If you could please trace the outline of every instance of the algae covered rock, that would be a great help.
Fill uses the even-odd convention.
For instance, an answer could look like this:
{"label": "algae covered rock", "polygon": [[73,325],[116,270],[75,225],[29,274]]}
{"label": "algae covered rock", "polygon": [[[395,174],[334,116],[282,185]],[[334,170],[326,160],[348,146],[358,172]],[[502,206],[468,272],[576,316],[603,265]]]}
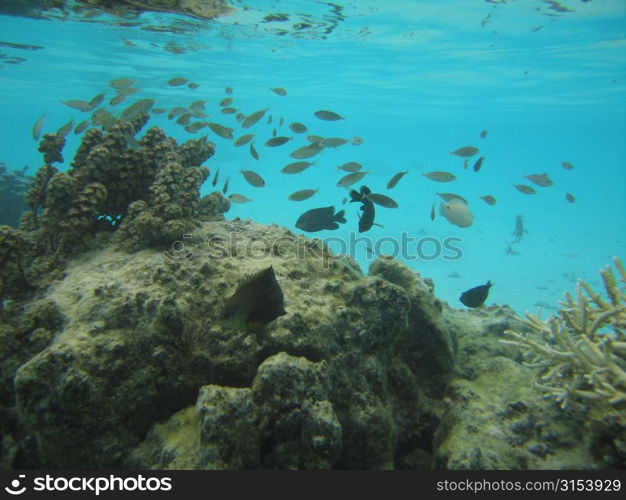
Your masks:
{"label": "algae covered rock", "polygon": [[[281,228],[237,220],[204,222],[172,254],[146,249],[129,255],[109,246],[71,260],[65,271],[65,278],[49,287],[45,298],[54,302],[64,320],[52,343],[20,366],[15,377],[18,419],[38,444],[38,458],[43,466],[52,467],[290,468],[393,468],[405,454],[428,454],[433,414],[429,407],[430,386],[447,377],[449,364],[438,364],[442,371],[416,377],[414,370],[433,348],[427,340],[447,333],[434,321],[418,325],[412,322],[415,292],[378,276],[364,278],[352,261],[333,258],[325,247]],[[225,301],[242,277],[271,264],[285,296],[286,315],[278,318],[261,334],[222,327],[218,322]],[[421,340],[404,345],[405,339],[422,335]],[[254,245],[254,260],[245,254]],[[290,251],[301,258],[287,258]]]}

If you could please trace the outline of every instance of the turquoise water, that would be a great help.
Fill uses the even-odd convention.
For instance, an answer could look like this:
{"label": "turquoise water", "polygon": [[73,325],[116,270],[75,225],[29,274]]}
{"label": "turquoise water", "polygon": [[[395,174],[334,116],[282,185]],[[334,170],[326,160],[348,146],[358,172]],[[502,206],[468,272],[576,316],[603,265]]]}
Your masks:
{"label": "turquoise water", "polygon": [[[154,115],[147,126],[158,125],[180,142],[206,132],[217,147],[215,156],[207,162],[213,173],[219,165],[220,181],[215,189],[206,181],[203,194],[218,188],[229,178],[229,193],[240,193],[254,200],[244,205],[233,204],[227,216],[283,225],[293,230],[298,216],[308,209],[332,205],[346,211],[347,222],[337,230],[310,234],[329,240],[330,247],[353,254],[365,272],[371,260],[363,243],[348,247],[351,236],[366,237],[384,253],[390,253],[404,237],[413,255],[419,243],[423,256],[398,256],[422,275],[435,279],[436,295],[458,308],[460,292],[491,279],[494,283],[487,303],[509,304],[520,312],[554,305],[579,277],[598,286],[597,271],[614,256],[626,257],[626,5],[623,0],[546,2],[414,1],[405,0],[344,2],[290,1],[233,1],[234,14],[211,21],[170,13],[145,13],[128,20],[96,12],[87,16],[53,12],[39,18],[0,14],[0,104],[2,110],[0,160],[13,170],[28,164],[31,176],[42,162],[31,134],[32,124],[46,112],[45,132],[54,132],[73,117],[77,124],[88,116],[62,104],[61,100],[86,99],[106,90],[105,104],[115,94],[107,82],[120,76],[135,79],[142,90],[111,110],[119,112],[140,97],[156,98],[155,107],[185,106],[204,98],[209,119],[236,128],[235,137],[242,134],[235,118],[218,113],[225,86],[233,89],[234,106],[246,114],[269,107],[272,125],[263,120],[252,128],[261,160],[252,159],[246,147],[237,148],[206,129],[191,135],[162,115]],[[376,227],[359,235],[356,204],[341,205],[348,191],[335,185],[343,173],[335,168],[346,161],[359,161],[369,173],[360,184],[396,199],[399,209],[377,208]],[[312,168],[298,175],[282,175],[279,170],[293,160],[288,153],[308,142],[285,127],[294,120],[306,124],[311,134],[344,138],[361,137],[364,144],[322,151]],[[469,228],[455,227],[442,217],[429,218],[437,192],[454,192],[466,198],[475,220]],[[463,145],[475,145],[487,157],[481,171],[463,170],[463,160],[448,153]],[[555,185],[536,188],[537,195],[523,195],[512,184],[531,184],[521,176],[546,171]],[[277,134],[296,137],[279,148],[263,147],[280,117],[286,121]],[[457,238],[462,257],[451,260],[436,248],[449,238]],[[523,215],[527,234],[507,253],[517,214]],[[239,170],[252,169],[263,175],[267,186],[258,189],[247,184]],[[431,170],[449,171],[458,177],[451,183],[437,183],[420,175]],[[320,189],[314,197],[302,202],[287,201],[288,194],[304,188]],[[64,151],[66,170],[81,138],[71,133]],[[196,90],[166,85],[171,77],[185,77],[200,85]],[[322,108],[344,115],[345,120],[326,122],[312,116]],[[384,187],[394,173],[410,171],[393,190]],[[489,194],[498,200],[490,207],[478,197]],[[282,13],[286,21],[269,21],[266,15]],[[269,87],[284,87],[289,94],[278,96]],[[561,161],[573,162],[575,170],[562,169]],[[564,200],[567,192],[576,196],[575,204]]]}

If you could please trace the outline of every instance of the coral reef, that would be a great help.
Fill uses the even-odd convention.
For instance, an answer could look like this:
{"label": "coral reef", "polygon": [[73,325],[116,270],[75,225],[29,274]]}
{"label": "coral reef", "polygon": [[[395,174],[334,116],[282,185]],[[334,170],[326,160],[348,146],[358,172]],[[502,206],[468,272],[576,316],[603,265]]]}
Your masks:
{"label": "coral reef", "polygon": [[[603,269],[601,273],[608,301],[597,294],[583,280],[578,283],[576,291],[576,301],[568,292],[557,316],[552,316],[546,321],[527,313],[526,324],[542,336],[538,339],[522,335],[512,330],[504,332],[514,340],[503,340],[503,342],[525,348],[527,355],[527,365],[540,370],[539,381],[535,384],[547,397],[556,401],[563,408],[567,408],[572,397],[583,399],[593,404],[615,406],[626,406],[626,292],[619,287],[611,269]],[[614,263],[620,275],[620,281],[626,285],[626,273],[619,259],[615,258]]]}
{"label": "coral reef", "polygon": [[604,460],[623,466],[626,462],[626,291],[626,273],[619,259],[615,257],[614,264],[618,274],[618,279],[610,267],[600,271],[608,301],[595,292],[583,281],[578,281],[575,298],[567,293],[557,315],[545,321],[527,312],[525,324],[533,333],[524,335],[512,329],[504,331],[511,338],[501,342],[523,348],[526,365],[537,370],[537,378],[533,383],[547,398],[556,402],[563,409],[568,409],[574,401],[585,403],[588,410],[587,423],[599,434],[608,434],[614,450],[602,452]]}
{"label": "coral reef", "polygon": [[138,113],[125,121],[120,119],[104,133],[94,127],[86,132],[68,171],[60,172],[52,163],[63,161],[62,150],[65,140],[55,134],[45,134],[38,149],[44,154],[45,163],[36,173],[25,199],[30,210],[23,216],[18,230],[0,226],[0,297],[19,298],[46,285],[57,278],[67,257],[95,247],[115,233],[121,233],[115,239],[119,246],[133,251],[158,244],[165,248],[197,226],[197,221],[219,218],[230,206],[217,192],[200,200],[198,194],[201,185],[208,175],[208,169],[199,165],[214,154],[214,145],[203,137],[179,145],[156,127],[150,128],[136,144],[129,139],[138,133],[149,119],[147,113]]}
{"label": "coral reef", "polygon": [[440,422],[435,431],[433,447],[436,451],[433,466],[439,469],[586,469],[600,467],[591,450],[588,435],[579,431],[585,424],[585,414],[579,409],[572,409],[566,413],[545,399],[532,386],[534,370],[518,363],[518,348],[500,343],[505,330],[512,329],[522,332],[531,330],[517,318],[511,308],[492,306],[470,311],[444,310],[445,319],[455,329],[458,348],[453,377],[441,402],[444,406]]}
{"label": "coral reef", "polygon": [[7,170],[5,163],[0,163],[0,226],[5,225],[13,227],[17,227],[22,215],[27,209],[24,198],[31,182],[33,178],[24,174],[27,167],[21,170]]}
{"label": "coral reef", "polygon": [[[349,259],[330,259],[327,248],[276,226],[260,226],[247,221],[206,221],[184,241],[185,251],[169,256],[150,248],[130,255],[110,246],[69,260],[64,279],[49,286],[44,298],[57,306],[64,323],[53,343],[21,365],[15,377],[17,419],[39,447],[30,461],[53,467],[330,468],[391,468],[410,463],[404,456],[420,456],[422,467],[430,460],[433,422],[432,400],[441,397],[453,364],[452,342],[441,320],[429,314],[438,312],[437,300],[413,272],[395,261],[379,262],[366,278]],[[269,326],[265,336],[223,328],[216,323],[226,298],[243,275],[272,264],[285,295],[287,313]],[[255,259],[248,258],[245,250],[256,244]],[[29,454],[18,445],[21,457]]]}

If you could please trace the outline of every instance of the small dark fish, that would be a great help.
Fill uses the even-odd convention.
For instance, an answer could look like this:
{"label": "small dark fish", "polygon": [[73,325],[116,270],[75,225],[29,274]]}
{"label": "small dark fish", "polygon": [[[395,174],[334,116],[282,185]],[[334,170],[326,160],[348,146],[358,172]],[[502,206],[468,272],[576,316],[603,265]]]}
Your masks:
{"label": "small dark fish", "polygon": [[409,172],[407,171],[403,171],[395,174],[390,180],[387,184],[387,189],[391,189],[397,185],[398,183],[403,177],[405,175]]}
{"label": "small dark fish", "polygon": [[231,97],[227,97],[223,99],[222,99],[219,104],[220,107],[226,107],[230,105],[233,101],[233,98]]}
{"label": "small dark fish", "polygon": [[220,112],[223,114],[233,114],[237,113],[238,110],[236,108],[230,107],[225,107],[220,110]]}
{"label": "small dark fish", "polygon": [[249,170],[240,170],[246,180],[251,186],[260,188],[265,186],[265,182],[263,178],[257,173],[253,171]]}
{"label": "small dark fish", "polygon": [[102,126],[103,129],[106,130],[110,129],[117,121],[115,117],[109,112],[103,108],[99,108],[91,115],[92,123],[97,126]]}
{"label": "small dark fish", "polygon": [[548,187],[553,185],[553,181],[549,178],[547,172],[542,174],[532,174],[523,176],[534,184],[541,187]]}
{"label": "small dark fish", "polygon": [[361,170],[362,166],[360,163],[356,162],[348,162],[343,164],[338,167],[337,168],[346,172],[356,172],[360,170]]}
{"label": "small dark fish", "polygon": [[397,202],[391,198],[385,195],[376,193],[371,193],[363,197],[366,199],[380,206],[387,208],[398,208],[399,206]]}
{"label": "small dark fish", "polygon": [[492,206],[496,204],[496,200],[493,196],[489,195],[486,195],[479,197],[483,200],[489,205]]}
{"label": "small dark fish", "polygon": [[265,108],[267,109],[257,111],[248,116],[243,120],[242,124],[242,128],[247,128],[251,127],[255,124],[261,119],[262,119],[265,114],[268,110],[270,108]]}
{"label": "small dark fish", "polygon": [[226,300],[219,323],[224,326],[236,329],[255,331],[279,317],[285,315],[283,292],[276,279],[275,273],[272,266],[245,277],[239,284],[233,295]]}
{"label": "small dark fish", "polygon": [[296,227],[307,232],[315,232],[323,230],[333,230],[338,229],[340,223],[345,223],[346,221],[344,217],[345,212],[343,209],[335,214],[335,206],[330,206],[326,207],[312,209],[305,212],[301,215],[296,222]]}
{"label": "small dark fish", "polygon": [[109,86],[115,88],[115,89],[119,89],[132,86],[136,81],[131,79],[125,78],[119,78],[112,80],[109,82]]}
{"label": "small dark fish", "polygon": [[219,166],[216,171],[215,175],[212,181],[212,186],[214,187],[217,185],[219,177]]}
{"label": "small dark fish", "polygon": [[282,145],[293,139],[290,137],[278,136],[270,139],[265,142],[265,146],[268,147],[277,147]]}
{"label": "small dark fish", "polygon": [[448,172],[442,171],[434,171],[432,172],[424,173],[420,174],[431,180],[439,182],[447,182],[454,181],[457,177],[453,174]]}
{"label": "small dark fish", "polygon": [[226,139],[233,139],[233,129],[213,122],[206,123],[212,131],[219,136]]}
{"label": "small dark fish", "polygon": [[375,210],[374,205],[371,201],[364,199],[360,208],[361,213],[359,215],[359,222],[358,226],[361,233],[369,230],[374,224],[375,214]]}
{"label": "small dark fish", "polygon": [[435,208],[436,204],[434,201],[431,210],[430,217],[432,221],[434,221],[436,214]]}
{"label": "small dark fish", "polygon": [[229,185],[229,179],[228,177],[222,189],[222,193],[225,195],[228,191]]}
{"label": "small dark fish", "polygon": [[105,95],[104,93],[100,93],[95,96],[89,101],[90,107],[89,111],[93,110],[99,106],[102,102],[104,99]]}
{"label": "small dark fish", "polygon": [[469,160],[467,159],[465,159],[463,164],[463,168],[466,170],[467,169],[469,164]]}
{"label": "small dark fish", "polygon": [[576,201],[574,195],[573,195],[570,193],[566,193],[565,197],[568,202],[570,203],[574,203]]}
{"label": "small dark fish", "polygon": [[562,167],[567,170],[572,170],[574,169],[574,165],[571,163],[566,161],[562,161],[564,162],[561,162]]}
{"label": "small dark fish", "polygon": [[256,160],[259,160],[259,155],[255,147],[254,146],[254,142],[251,142],[249,148],[250,153],[252,157]]}
{"label": "small dark fish", "polygon": [[228,199],[232,202],[241,204],[242,203],[246,203],[252,201],[252,199],[250,199],[245,196],[240,194],[235,193],[228,196]]}
{"label": "small dark fish", "polygon": [[199,86],[200,85],[194,82],[189,82],[187,86],[191,89],[194,90],[198,88]]}
{"label": "small dark fish", "polygon": [[473,171],[475,172],[478,172],[481,168],[485,158],[486,157],[482,156],[474,163],[473,167]]}
{"label": "small dark fish", "polygon": [[83,121],[77,125],[73,133],[77,135],[83,132],[89,127],[90,122],[89,120],[85,120]]}
{"label": "small dark fish", "polygon": [[242,146],[249,143],[254,137],[254,134],[244,134],[236,139],[233,144],[238,147],[238,146]]}
{"label": "small dark fish", "polygon": [[177,116],[178,116],[187,112],[187,108],[178,106],[178,107],[173,108],[168,114],[168,119],[170,120]]}
{"label": "small dark fish", "polygon": [[178,77],[176,78],[172,78],[166,83],[170,86],[181,86],[187,83],[189,80],[185,78]]}
{"label": "small dark fish", "polygon": [[467,158],[476,155],[479,151],[479,149],[473,146],[465,146],[452,151],[450,154],[461,157]]}
{"label": "small dark fish", "polygon": [[230,87],[226,87],[225,89],[225,93],[227,94],[231,94],[233,93],[233,89]]}
{"label": "small dark fish", "polygon": [[480,132],[480,138],[483,139],[487,137],[488,133],[489,132],[485,129]]}
{"label": "small dark fish", "polygon": [[371,191],[367,186],[363,185],[362,184],[359,191],[354,190],[350,190],[349,194],[350,198],[350,203],[355,202],[366,202],[368,201],[363,198],[371,193]]}
{"label": "small dark fish", "polygon": [[279,120],[278,126],[280,127],[282,126],[284,122],[284,118],[282,116]]}
{"label": "small dark fish", "polygon": [[57,136],[64,137],[71,131],[74,126],[74,121],[72,118],[71,120],[61,127],[56,133]]}
{"label": "small dark fish", "polygon": [[311,198],[314,194],[318,192],[318,190],[316,189],[303,189],[305,190],[300,190],[295,192],[290,195],[289,195],[288,199],[292,201],[302,201]]}
{"label": "small dark fish", "polygon": [[62,103],[74,109],[85,112],[92,110],[90,102],[82,100],[70,100],[66,101],[62,101]]}
{"label": "small dark fish", "polygon": [[284,89],[280,87],[275,87],[277,88],[273,88],[269,89],[271,90],[280,96],[285,96],[287,95],[287,91]]}
{"label": "small dark fish", "polygon": [[272,123],[273,115],[269,114],[271,115],[268,115],[267,124],[271,124]]}
{"label": "small dark fish", "polygon": [[286,174],[295,174],[299,173],[303,171],[315,163],[316,162],[312,162],[300,161],[298,162],[294,162],[287,165],[281,169],[281,173]]}
{"label": "small dark fish", "polygon": [[195,122],[188,125],[184,127],[184,130],[191,133],[195,133],[207,126],[207,122],[201,121],[197,122]]}
{"label": "small dark fish", "polygon": [[336,148],[343,145],[347,143],[348,141],[349,140],[337,137],[328,137],[330,138],[325,138],[320,141],[319,140],[318,146],[319,145],[325,148]]}
{"label": "small dark fish", "polygon": [[289,128],[292,132],[300,134],[301,133],[306,133],[308,129],[307,128],[304,124],[298,122],[294,122],[289,125]]}
{"label": "small dark fish", "polygon": [[274,128],[272,132],[272,136],[275,137],[277,136],[277,130]]}
{"label": "small dark fish", "polygon": [[197,100],[191,103],[190,102],[189,108],[192,110],[204,110],[205,108],[206,100]]}
{"label": "small dark fish", "polygon": [[360,171],[351,173],[343,177],[337,182],[337,186],[342,187],[347,187],[360,181],[368,172],[366,171]]}
{"label": "small dark fish", "polygon": [[39,139],[44,122],[47,115],[44,113],[35,123],[33,126],[32,131],[32,135],[35,141],[39,140]]}
{"label": "small dark fish", "polygon": [[142,112],[147,112],[151,109],[155,102],[155,100],[150,98],[145,98],[137,101],[125,109],[120,115],[120,120],[130,120],[138,114]]}
{"label": "small dark fish", "polygon": [[130,87],[126,87],[117,90],[117,94],[129,96],[139,91],[140,89],[141,88]]}
{"label": "small dark fish", "polygon": [[126,95],[120,94],[121,95],[117,95],[110,100],[109,104],[112,106],[119,104],[124,101],[127,97]]}
{"label": "small dark fish", "polygon": [[519,184],[515,184],[514,187],[519,191],[524,194],[536,194],[536,192],[532,187],[525,185]]}
{"label": "small dark fish", "polygon": [[313,115],[319,119],[327,121],[335,121],[340,120],[345,118],[336,113],[332,111],[324,110],[319,110],[314,113],[315,114]]}
{"label": "small dark fish", "polygon": [[474,308],[482,306],[486,300],[488,296],[490,288],[493,284],[490,280],[485,285],[481,285],[470,289],[462,293],[459,299],[466,307]]}
{"label": "small dark fish", "polygon": [[316,135],[308,135],[306,138],[307,141],[316,145],[324,139],[324,137]]}
{"label": "small dark fish", "polygon": [[301,147],[292,152],[289,156],[295,159],[305,159],[310,158],[320,153],[324,149],[314,144],[309,144],[311,145]]}
{"label": "small dark fish", "polygon": [[182,115],[176,120],[177,124],[185,126],[189,124],[192,116],[191,113],[186,113]]}
{"label": "small dark fish", "polygon": [[350,141],[352,145],[357,146],[363,144],[364,140],[361,137],[355,136]]}

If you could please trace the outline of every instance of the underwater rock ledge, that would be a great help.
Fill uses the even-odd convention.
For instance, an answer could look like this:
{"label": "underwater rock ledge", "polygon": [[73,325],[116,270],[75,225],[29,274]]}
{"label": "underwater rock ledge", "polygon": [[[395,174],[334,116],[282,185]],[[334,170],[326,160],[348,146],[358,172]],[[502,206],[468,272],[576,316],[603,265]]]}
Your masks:
{"label": "underwater rock ledge", "polygon": [[[295,235],[284,228],[237,220],[206,222],[185,242],[186,256],[179,260],[150,249],[128,254],[109,246],[72,258],[65,270],[65,277],[48,288],[44,299],[54,305],[63,321],[51,344],[20,366],[15,377],[17,417],[21,426],[34,436],[42,467],[168,467],[171,463],[149,463],[142,451],[153,436],[150,429],[194,404],[204,421],[199,436],[188,436],[206,444],[195,461],[186,456],[186,466],[197,468],[265,467],[270,468],[393,468],[398,449],[428,448],[428,437],[422,434],[424,402],[441,396],[453,364],[452,342],[440,317],[426,317],[422,311],[420,324],[413,310],[420,302],[438,303],[425,285],[406,289],[383,276],[407,285],[420,283],[412,271],[393,261],[380,262],[366,278],[351,259],[332,259],[320,242]],[[241,277],[272,264],[284,293],[287,315],[278,318],[264,335],[224,328],[217,323],[224,301]],[[207,258],[205,241],[229,241],[233,234],[238,236],[223,258]],[[220,416],[232,424],[208,430],[205,416],[225,411],[222,402],[232,413]],[[264,254],[252,260],[243,254],[256,241],[268,242]],[[305,249],[311,249],[300,258],[284,258]],[[423,344],[408,339],[415,336],[424,338]],[[280,242],[281,256],[275,253]]]}
{"label": "underwater rock ledge", "polygon": [[[63,279],[52,283],[43,296],[30,304],[51,328],[28,322],[3,331],[4,341],[13,336],[13,345],[38,341],[26,357],[22,348],[2,358],[15,367],[15,413],[3,432],[4,467],[191,469],[266,469],[533,468],[602,467],[602,462],[592,456],[590,436],[579,433],[585,419],[584,409],[564,413],[531,388],[533,371],[517,362],[517,350],[498,341],[505,329],[525,329],[509,308],[494,307],[470,311],[453,310],[434,296],[431,285],[401,263],[385,259],[373,262],[367,277],[350,258],[332,258],[319,240],[311,240],[277,225],[268,226],[237,220],[203,222],[175,254],[147,249],[128,254],[111,245],[70,258]],[[271,265],[284,292],[286,313],[259,333],[223,328],[218,322],[224,303],[242,277]],[[209,254],[208,241],[224,243],[218,256]],[[246,254],[255,247],[255,259]]]}

